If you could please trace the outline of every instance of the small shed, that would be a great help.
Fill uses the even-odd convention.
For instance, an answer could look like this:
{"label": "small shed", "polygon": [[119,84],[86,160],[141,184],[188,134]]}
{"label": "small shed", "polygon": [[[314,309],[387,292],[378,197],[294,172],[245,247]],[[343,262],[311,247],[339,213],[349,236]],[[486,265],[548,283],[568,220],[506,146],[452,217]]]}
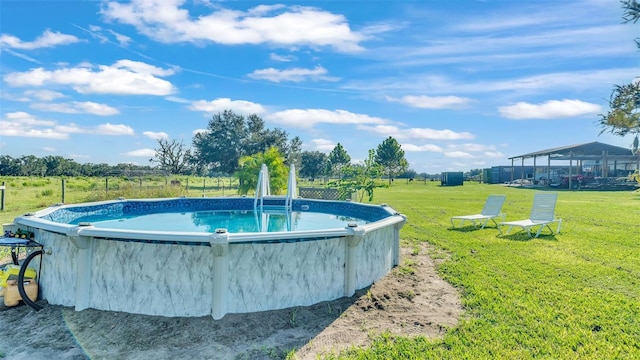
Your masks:
{"label": "small shed", "polygon": [[441,175],[441,186],[459,186],[463,185],[463,172],[443,172]]}

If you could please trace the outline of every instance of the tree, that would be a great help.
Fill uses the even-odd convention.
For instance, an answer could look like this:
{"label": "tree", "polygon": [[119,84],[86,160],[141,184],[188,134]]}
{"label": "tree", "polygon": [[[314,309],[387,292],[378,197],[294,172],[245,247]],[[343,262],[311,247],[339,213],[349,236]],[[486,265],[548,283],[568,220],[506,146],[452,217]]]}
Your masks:
{"label": "tree", "polygon": [[20,176],[45,176],[47,171],[47,167],[43,159],[37,157],[33,155],[26,156],[22,156],[19,160],[20,170]]}
{"label": "tree", "polygon": [[346,151],[342,145],[339,142],[330,153],[328,156],[328,169],[331,174],[341,174],[342,168],[350,164],[351,158]]}
{"label": "tree", "polygon": [[11,157],[7,155],[0,155],[0,176],[16,176],[20,174],[20,164],[18,160]]}
{"label": "tree", "polygon": [[374,161],[375,153],[372,148],[368,153],[368,159],[361,164],[350,164],[345,166],[341,169],[342,175],[339,180],[329,183],[329,185],[338,189],[339,199],[344,200],[350,197],[353,192],[355,192],[357,201],[362,202],[366,194],[370,203],[373,199],[374,195],[374,189],[380,187],[385,187],[376,181],[380,176],[382,168]]}
{"label": "tree", "polygon": [[191,159],[191,150],[186,148],[183,142],[173,139],[170,141],[166,139],[157,139],[159,148],[155,149],[155,154],[154,158],[150,159],[150,162],[158,163],[160,168],[169,172],[172,174],[183,174],[188,170]]}
{"label": "tree", "polygon": [[245,195],[251,191],[256,189],[259,174],[262,164],[266,164],[269,174],[269,182],[271,191],[274,195],[279,194],[286,188],[288,180],[288,170],[284,161],[284,157],[276,147],[271,147],[264,152],[242,157],[239,162],[239,167],[234,175],[241,181],[238,190],[238,194]]}
{"label": "tree", "polygon": [[231,110],[225,110],[224,112],[214,115],[210,121],[206,130],[195,135],[193,140],[194,158],[198,168],[210,167],[214,171],[229,174],[234,173],[238,168],[238,162],[241,157],[265,151],[271,147],[276,147],[286,159],[293,158],[295,153],[300,151],[301,143],[300,138],[295,138],[289,144],[287,132],[281,129],[266,129],[264,121],[255,114],[246,117],[236,114]]}
{"label": "tree", "polygon": [[411,179],[417,178],[418,174],[415,170],[409,168],[399,175],[400,178],[404,178]]}
{"label": "tree", "polygon": [[287,145],[285,151],[283,152],[286,158],[286,163],[289,165],[295,165],[297,169],[301,168],[302,164],[302,141],[299,136],[295,136]]}
{"label": "tree", "polygon": [[326,154],[322,152],[318,151],[304,151],[301,155],[301,164],[299,172],[300,176],[303,177],[316,178],[324,173],[327,167],[328,158]]}
{"label": "tree", "polygon": [[[607,131],[618,136],[625,136],[628,134],[636,134],[632,146],[632,152],[635,154],[640,154],[640,150],[638,136],[640,133],[640,76],[629,84],[623,85],[615,85],[609,101],[609,113],[600,115],[599,123],[602,128],[601,134]],[[623,23],[636,23],[640,18],[640,2],[637,0],[623,0],[622,5],[624,10]],[[640,49],[640,40],[636,39],[636,45]]]}
{"label": "tree", "polygon": [[391,184],[392,179],[394,176],[403,172],[408,168],[408,163],[404,156],[404,152],[401,148],[401,145],[392,137],[390,136],[382,142],[378,147],[375,153],[375,162],[381,166],[388,177],[389,184]]}
{"label": "tree", "polygon": [[213,169],[220,172],[229,174],[234,172],[238,165],[238,161],[242,155],[241,141],[245,136],[244,117],[236,114],[230,110],[225,110],[223,113],[214,115],[208,124],[207,130],[196,134],[193,140],[194,153],[196,161],[202,164],[210,165]]}

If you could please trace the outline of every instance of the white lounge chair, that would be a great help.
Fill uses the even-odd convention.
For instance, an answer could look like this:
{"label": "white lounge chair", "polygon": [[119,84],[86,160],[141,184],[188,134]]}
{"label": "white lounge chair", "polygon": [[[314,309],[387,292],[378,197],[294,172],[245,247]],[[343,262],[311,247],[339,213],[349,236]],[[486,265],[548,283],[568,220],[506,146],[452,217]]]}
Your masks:
{"label": "white lounge chair", "polygon": [[458,216],[451,217],[451,221],[452,227],[456,228],[455,220],[459,220],[457,227],[461,227],[466,221],[470,221],[477,230],[479,224],[481,229],[483,229],[490,219],[492,221],[497,225],[495,218],[501,218],[504,220],[505,215],[500,213],[506,197],[505,195],[490,195],[487,199],[481,213],[477,214]]}
{"label": "white lounge chair", "polygon": [[[555,208],[557,197],[557,193],[549,193],[539,192],[534,194],[534,199],[532,209],[529,218],[524,220],[504,222],[500,222],[497,227],[501,235],[503,234],[502,229],[503,226],[508,226],[505,236],[509,234],[513,227],[519,227],[526,231],[530,238],[532,237],[531,228],[539,227],[535,235],[536,239],[539,236],[543,228],[546,227],[550,230],[552,235],[555,233],[559,233],[561,227],[562,219],[555,218]],[[549,225],[553,223],[557,223],[557,228],[555,232]]]}

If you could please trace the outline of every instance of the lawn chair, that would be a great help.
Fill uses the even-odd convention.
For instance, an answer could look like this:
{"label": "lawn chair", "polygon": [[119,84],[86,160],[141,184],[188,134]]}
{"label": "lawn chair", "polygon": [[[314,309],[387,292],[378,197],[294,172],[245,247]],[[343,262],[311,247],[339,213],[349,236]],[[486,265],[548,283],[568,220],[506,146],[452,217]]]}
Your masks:
{"label": "lawn chair", "polygon": [[[509,234],[513,227],[519,227],[526,231],[530,238],[532,237],[531,228],[539,227],[535,236],[537,238],[540,234],[543,228],[546,227],[550,230],[552,235],[555,233],[559,233],[561,227],[562,219],[555,218],[555,208],[557,197],[557,193],[547,193],[539,192],[534,194],[534,200],[529,219],[499,223],[497,227],[501,235],[503,234],[501,227],[506,226],[510,227],[506,231],[505,235]],[[557,223],[557,228],[555,232],[550,226],[553,222]]]}
{"label": "lawn chair", "polygon": [[500,213],[506,197],[505,195],[490,195],[487,199],[481,213],[477,214],[458,216],[451,217],[451,221],[452,227],[456,228],[454,220],[460,220],[457,227],[461,227],[466,221],[470,221],[476,230],[480,224],[480,229],[483,229],[490,219],[497,226],[495,219],[499,217],[503,219],[505,215]]}

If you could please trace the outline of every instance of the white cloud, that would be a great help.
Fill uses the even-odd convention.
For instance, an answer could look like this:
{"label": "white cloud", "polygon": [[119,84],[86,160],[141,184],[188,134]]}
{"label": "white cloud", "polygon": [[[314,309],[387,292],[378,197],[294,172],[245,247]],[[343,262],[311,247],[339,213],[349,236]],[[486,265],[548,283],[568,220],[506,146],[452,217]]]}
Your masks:
{"label": "white cloud", "polygon": [[187,104],[191,103],[191,101],[190,100],[174,96],[168,96],[164,98],[166,99],[165,100],[173,102]]}
{"label": "white cloud", "polygon": [[135,134],[134,130],[130,127],[126,125],[120,124],[113,124],[107,123],[96,126],[95,131],[96,134],[105,135],[115,136],[124,135],[133,135]]}
{"label": "white cloud", "polygon": [[284,70],[280,70],[273,68],[264,69],[260,70],[256,70],[252,73],[248,74],[248,77],[259,80],[266,80],[278,83],[283,81],[296,82],[301,82],[307,80],[339,81],[339,78],[324,76],[327,74],[327,70],[321,66],[317,66],[313,69],[295,68]]}
{"label": "white cloud", "polygon": [[57,32],[53,32],[49,30],[45,30],[42,35],[41,35],[32,42],[25,42],[14,36],[6,34],[0,35],[0,47],[7,47],[15,49],[29,50],[54,47],[60,45],[66,45],[82,41],[73,35],[68,35]]}
{"label": "white cloud", "polygon": [[31,128],[29,129],[21,128],[17,126],[10,126],[13,124],[8,124],[0,120],[0,126],[2,126],[2,129],[0,129],[0,135],[5,136],[25,137],[32,138],[64,139],[68,139],[68,134],[58,133],[50,129],[35,129]]}
{"label": "white cloud", "polygon": [[453,109],[459,108],[469,103],[471,99],[454,96],[405,96],[401,98],[386,97],[387,101],[401,103],[415,108],[432,109],[442,109],[446,108]]}
{"label": "white cloud", "polygon": [[556,100],[550,100],[540,104],[533,104],[525,102],[519,102],[513,105],[500,107],[498,109],[502,116],[511,119],[546,119],[572,117],[592,114],[596,114],[603,110],[599,105],[576,100],[565,99],[560,101]]}
{"label": "white cloud", "polygon": [[133,71],[137,73],[158,76],[167,76],[175,74],[175,69],[164,69],[151,65],[141,62],[123,59],[116,62],[113,66],[114,68],[123,69],[127,69]]}
{"label": "white cloud", "polygon": [[71,134],[83,134],[106,135],[118,136],[123,135],[134,135],[135,133],[132,128],[126,125],[116,125],[108,123],[99,125],[94,127],[82,127],[73,123],[63,124],[59,124],[54,121],[37,119],[32,114],[22,113],[12,113],[6,114],[6,118],[0,120],[0,135],[23,137],[36,137],[56,139],[68,139]]}
{"label": "white cloud", "polygon": [[145,131],[144,130],[143,135],[147,137],[155,140],[162,139],[168,139],[169,137],[168,133],[162,132]]}
{"label": "white cloud", "polygon": [[0,45],[0,53],[5,52],[22,59],[33,63],[40,64],[41,62],[33,58],[21,53],[12,50],[8,48],[2,48]]}
{"label": "white cloud", "polygon": [[483,157],[490,158],[506,158],[507,156],[501,152],[497,151],[487,151],[483,153]]}
{"label": "white cloud", "polygon": [[31,97],[34,97],[40,100],[45,101],[51,101],[56,99],[65,97],[65,95],[59,92],[51,90],[26,90],[28,91],[24,91],[24,95]]}
{"label": "white cloud", "polygon": [[114,36],[120,45],[126,47],[132,40],[131,38],[125,35],[117,33],[111,30],[106,30]]}
{"label": "white cloud", "polygon": [[72,102],[70,103],[33,103],[30,107],[37,110],[73,114],[92,114],[102,116],[107,116],[116,115],[120,113],[118,109],[106,105],[93,102]]}
{"label": "white cloud", "polygon": [[245,114],[260,114],[266,111],[262,105],[244,100],[232,100],[228,98],[220,98],[212,101],[200,100],[192,102],[189,108],[190,110],[199,111],[210,113],[218,113],[231,109],[231,110]]}
{"label": "white cloud", "polygon": [[507,158],[502,152],[496,150],[496,146],[492,145],[486,145],[474,143],[464,143],[462,144],[451,144],[446,148],[449,150],[443,152],[446,157],[455,158]]}
{"label": "white cloud", "polygon": [[200,133],[205,133],[209,130],[205,129],[196,129],[192,131],[192,135],[194,136]]}
{"label": "white cloud", "polygon": [[445,157],[454,158],[466,158],[471,159],[469,158],[474,158],[474,156],[466,152],[460,151],[455,151],[451,152],[445,152],[444,155]]}
{"label": "white cloud", "polygon": [[363,114],[358,114],[343,110],[307,109],[291,109],[274,113],[267,116],[266,119],[274,123],[286,125],[298,128],[312,128],[315,124],[324,123],[340,125],[357,124],[385,124],[390,121],[381,118],[373,117]]}
{"label": "white cloud", "polygon": [[42,147],[43,151],[53,153],[57,151],[57,149],[53,147]]}
{"label": "white cloud", "polygon": [[73,133],[86,134],[91,133],[91,131],[87,128],[83,128],[73,123],[68,123],[70,124],[62,125],[57,125],[54,127],[57,132],[68,134],[75,134]]}
{"label": "white cloud", "polygon": [[151,158],[155,156],[155,150],[146,148],[144,149],[139,149],[131,151],[124,153],[124,155],[129,156],[138,157],[142,157]]}
{"label": "white cloud", "polygon": [[90,156],[85,154],[70,154],[70,157],[74,159],[86,159],[90,158]]}
{"label": "white cloud", "polygon": [[452,150],[462,150],[468,152],[477,152],[490,151],[495,150],[495,146],[491,145],[487,145],[472,143],[465,143],[463,144],[451,144],[447,147]]}
{"label": "white cloud", "polygon": [[432,144],[417,145],[409,143],[405,143],[401,145],[402,149],[407,152],[434,152],[439,153],[443,152],[443,150],[440,146]]}
{"label": "white cloud", "polygon": [[59,132],[54,129],[55,122],[46,120],[41,120],[36,118],[32,115],[24,112],[5,113],[5,118],[0,120],[0,136],[24,137],[33,138],[66,139],[69,137],[68,133]]}
{"label": "white cloud", "polygon": [[7,121],[18,123],[29,126],[52,126],[56,123],[54,121],[46,120],[41,120],[36,118],[32,115],[28,113],[24,112],[13,112],[5,114]]}
{"label": "white cloud", "polygon": [[291,55],[281,55],[273,53],[270,54],[270,59],[274,61],[285,62],[289,62],[293,61],[297,59],[295,56]]}
{"label": "white cloud", "polygon": [[313,150],[323,151],[324,152],[328,152],[332,151],[335,147],[336,143],[330,140],[320,138],[318,139],[312,139],[310,148]]}
{"label": "white cloud", "polygon": [[76,92],[84,94],[90,93],[128,95],[168,95],[174,93],[175,89],[171,83],[156,76],[169,76],[174,73],[174,69],[162,69],[145,63],[128,60],[120,60],[110,66],[100,65],[96,69],[88,64],[83,64],[73,68],[63,68],[51,71],[45,69],[41,67],[24,72],[13,72],[4,76],[4,81],[10,86],[14,87],[35,86],[64,85],[71,86]]}
{"label": "white cloud", "polygon": [[640,68],[613,68],[607,69],[549,73],[538,75],[492,79],[471,80],[467,78],[457,79],[442,75],[424,74],[419,72],[403,77],[388,77],[366,80],[357,80],[351,81],[344,85],[343,89],[370,93],[373,90],[386,93],[397,92],[419,92],[427,94],[449,93],[476,94],[484,96],[490,93],[507,93],[511,95],[523,93],[529,95],[533,93],[547,93],[552,90],[574,90],[582,92],[592,89],[610,88],[612,84],[625,83],[632,79],[637,77],[640,72]]}
{"label": "white cloud", "polygon": [[360,129],[386,136],[391,136],[398,139],[416,139],[439,140],[451,140],[472,139],[476,136],[468,132],[456,132],[448,129],[438,130],[427,128],[417,128],[401,129],[396,126],[390,125],[380,125],[375,127],[365,126],[359,126]]}
{"label": "white cloud", "polygon": [[182,42],[205,43],[209,42],[229,45],[246,44],[266,44],[283,47],[330,47],[342,52],[353,52],[362,50],[360,43],[366,39],[365,35],[351,30],[346,18],[340,14],[335,14],[312,7],[275,5],[271,6],[258,6],[245,12],[217,7],[208,14],[190,14],[188,10],[181,8],[183,1],[135,0],[127,4],[108,2],[101,12],[106,19],[134,26],[139,32],[157,41],[165,43],[178,43]]}

